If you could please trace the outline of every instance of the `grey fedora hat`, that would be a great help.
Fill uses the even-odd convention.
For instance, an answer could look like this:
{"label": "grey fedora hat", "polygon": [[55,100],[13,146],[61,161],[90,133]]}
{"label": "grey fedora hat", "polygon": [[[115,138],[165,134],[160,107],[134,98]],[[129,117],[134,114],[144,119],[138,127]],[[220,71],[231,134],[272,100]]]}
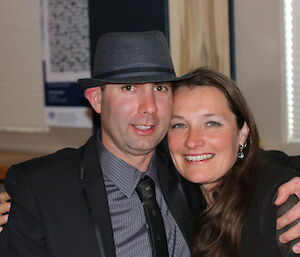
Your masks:
{"label": "grey fedora hat", "polygon": [[104,34],[99,38],[95,52],[94,63],[92,74],[92,78],[79,79],[78,82],[83,88],[87,88],[101,86],[106,84],[133,83],[140,83],[171,82],[181,80],[176,75],[174,69],[168,46],[167,41],[162,32],[158,31],[147,31],[143,32],[113,32]]}

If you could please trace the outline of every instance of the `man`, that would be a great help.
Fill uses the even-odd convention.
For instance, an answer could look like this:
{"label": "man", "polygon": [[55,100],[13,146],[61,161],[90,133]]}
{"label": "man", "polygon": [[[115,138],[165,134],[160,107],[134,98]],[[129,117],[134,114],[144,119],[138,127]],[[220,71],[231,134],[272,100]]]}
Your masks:
{"label": "man", "polygon": [[[136,33],[109,33],[102,36],[99,40],[97,47],[92,78],[78,81],[85,89],[85,96],[95,111],[101,115],[101,128],[98,134],[90,138],[84,146],[78,149],[64,149],[54,154],[13,166],[9,171],[5,182],[7,191],[12,198],[12,203],[9,221],[0,236],[0,252],[5,256],[50,257],[67,256],[77,257],[88,256],[125,256],[152,256],[152,246],[142,204],[135,189],[145,174],[154,181],[156,188],[156,195],[161,211],[166,232],[168,255],[176,257],[190,255],[191,243],[192,215],[190,209],[198,208],[190,203],[197,203],[196,194],[185,195],[197,189],[187,184],[169,168],[171,164],[165,151],[156,147],[166,134],[171,116],[172,102],[171,82],[179,79],[175,75],[165,38],[158,32],[140,32]],[[284,186],[285,194],[281,194],[281,203],[289,195]]]}

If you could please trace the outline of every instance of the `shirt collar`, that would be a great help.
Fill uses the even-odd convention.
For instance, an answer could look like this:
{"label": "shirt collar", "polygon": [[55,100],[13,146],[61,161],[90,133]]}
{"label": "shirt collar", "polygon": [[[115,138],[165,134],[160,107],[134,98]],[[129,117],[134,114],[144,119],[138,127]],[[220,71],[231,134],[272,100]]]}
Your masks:
{"label": "shirt collar", "polygon": [[156,185],[158,184],[157,171],[156,158],[154,153],[149,166],[146,172],[141,171],[119,158],[106,149],[102,143],[98,132],[97,141],[97,146],[100,165],[102,170],[103,176],[107,178],[115,184],[119,190],[123,192],[129,199],[135,190],[137,185],[143,176],[147,175],[153,179]]}

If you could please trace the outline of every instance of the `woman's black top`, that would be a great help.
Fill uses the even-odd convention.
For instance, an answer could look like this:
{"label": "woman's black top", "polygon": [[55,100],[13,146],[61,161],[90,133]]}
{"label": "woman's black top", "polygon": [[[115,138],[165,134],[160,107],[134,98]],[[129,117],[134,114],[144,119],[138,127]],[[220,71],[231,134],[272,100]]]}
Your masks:
{"label": "woman's black top", "polygon": [[241,257],[285,257],[300,256],[293,253],[291,248],[296,243],[295,241],[285,244],[280,243],[278,239],[279,235],[300,220],[300,219],[285,228],[276,231],[276,219],[296,204],[299,200],[295,195],[291,196],[285,204],[278,207],[274,205],[274,200],[275,202],[278,187],[282,184],[288,181],[293,177],[298,176],[297,171],[281,167],[267,164],[261,166],[260,170],[258,170],[254,193],[252,201],[246,221],[246,222],[242,231],[241,244]]}

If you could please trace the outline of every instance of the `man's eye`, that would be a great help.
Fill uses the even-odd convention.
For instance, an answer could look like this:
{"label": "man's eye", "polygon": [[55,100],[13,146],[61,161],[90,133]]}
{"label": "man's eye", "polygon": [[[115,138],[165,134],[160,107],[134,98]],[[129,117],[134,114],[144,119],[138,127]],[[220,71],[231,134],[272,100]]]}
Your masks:
{"label": "man's eye", "polygon": [[177,123],[172,125],[171,124],[171,129],[184,128],[186,127],[185,124],[181,123]]}
{"label": "man's eye", "polygon": [[206,123],[207,126],[212,127],[217,127],[222,125],[218,122],[214,121],[210,121]]}
{"label": "man's eye", "polygon": [[168,88],[166,86],[162,85],[158,85],[154,87],[154,90],[160,92],[164,92],[168,91]]}
{"label": "man's eye", "polygon": [[125,85],[121,88],[124,90],[127,91],[131,91],[135,88],[131,85]]}

